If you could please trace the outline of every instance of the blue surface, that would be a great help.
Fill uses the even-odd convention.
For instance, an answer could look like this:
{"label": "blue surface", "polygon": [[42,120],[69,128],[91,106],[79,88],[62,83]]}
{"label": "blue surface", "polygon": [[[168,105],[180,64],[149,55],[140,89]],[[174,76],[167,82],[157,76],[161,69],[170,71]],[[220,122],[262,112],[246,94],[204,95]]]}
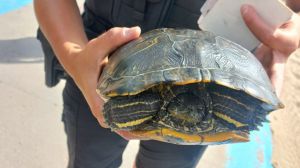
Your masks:
{"label": "blue surface", "polygon": [[15,10],[19,8],[32,2],[32,0],[0,0],[0,14],[3,14],[12,10]]}
{"label": "blue surface", "polygon": [[255,131],[251,133],[250,138],[250,142],[237,144],[228,145],[227,149],[228,159],[226,167],[229,168],[272,168],[272,162],[271,164],[272,154],[272,141],[271,137],[272,133],[271,132],[270,125],[268,124],[264,124],[260,129],[260,131]]}

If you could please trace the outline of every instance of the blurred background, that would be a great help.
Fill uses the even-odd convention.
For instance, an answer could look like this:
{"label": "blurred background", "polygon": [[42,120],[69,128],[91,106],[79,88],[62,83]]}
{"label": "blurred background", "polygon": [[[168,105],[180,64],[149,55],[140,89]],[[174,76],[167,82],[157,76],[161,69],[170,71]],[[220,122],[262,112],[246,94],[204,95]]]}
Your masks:
{"label": "blurred background", "polygon": [[[43,56],[39,42],[36,39],[36,31],[38,26],[36,22],[33,10],[32,0],[0,0],[0,103],[0,167],[7,168],[55,168],[66,167],[68,159],[67,151],[66,138],[63,125],[61,121],[62,105],[62,100],[61,93],[64,85],[64,81],[54,88],[48,89],[44,83],[44,73]],[[271,124],[266,124],[258,131],[251,134],[251,142],[242,144],[210,146],[199,163],[198,168],[269,168],[273,167],[284,168],[300,168],[300,52],[298,51],[290,57],[287,67],[284,89],[281,99],[287,108],[280,111],[273,112],[269,117]],[[131,168],[138,148],[139,141],[131,141],[124,152],[122,168]],[[77,0],[82,9],[83,0]]]}

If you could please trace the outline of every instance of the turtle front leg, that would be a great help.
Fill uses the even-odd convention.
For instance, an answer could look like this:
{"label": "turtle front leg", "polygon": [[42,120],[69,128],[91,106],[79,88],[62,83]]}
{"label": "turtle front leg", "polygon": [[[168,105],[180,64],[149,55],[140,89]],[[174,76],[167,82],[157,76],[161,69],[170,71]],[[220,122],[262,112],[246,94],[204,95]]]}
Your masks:
{"label": "turtle front leg", "polygon": [[140,125],[150,121],[161,109],[162,101],[158,94],[152,93],[146,91],[137,95],[131,96],[122,96],[112,97],[104,106],[104,112],[103,110],[105,120],[111,129],[116,130],[133,130],[138,129]]}

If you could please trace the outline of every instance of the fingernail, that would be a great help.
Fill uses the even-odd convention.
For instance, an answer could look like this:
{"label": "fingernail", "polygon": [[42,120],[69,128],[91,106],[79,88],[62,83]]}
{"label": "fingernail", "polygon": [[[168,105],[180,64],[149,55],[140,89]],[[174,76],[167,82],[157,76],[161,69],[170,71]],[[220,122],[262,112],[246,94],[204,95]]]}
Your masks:
{"label": "fingernail", "polygon": [[242,5],[241,10],[241,11],[243,15],[247,13],[249,9],[249,5]]}
{"label": "fingernail", "polygon": [[129,28],[125,28],[124,33],[124,35],[128,37],[129,36],[131,36],[137,33],[140,33],[141,30],[140,27],[136,26],[136,27]]}
{"label": "fingernail", "polygon": [[141,28],[138,26],[136,26],[131,29],[135,29],[133,30],[139,33],[141,33]]}

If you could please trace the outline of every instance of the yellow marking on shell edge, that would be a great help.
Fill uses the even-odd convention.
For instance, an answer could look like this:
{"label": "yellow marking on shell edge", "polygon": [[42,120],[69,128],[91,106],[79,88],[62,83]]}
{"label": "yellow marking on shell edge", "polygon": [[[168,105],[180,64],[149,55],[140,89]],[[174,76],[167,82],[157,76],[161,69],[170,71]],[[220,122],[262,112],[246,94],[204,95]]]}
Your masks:
{"label": "yellow marking on shell edge", "polygon": [[151,88],[152,87],[154,86],[152,85],[150,85],[140,90],[133,92],[125,92],[121,94],[116,92],[117,91],[112,91],[107,94],[108,97],[124,96],[129,96],[136,95]]}
{"label": "yellow marking on shell edge", "polygon": [[223,114],[219,112],[214,112],[215,115],[220,118],[224,119],[224,120],[229,122],[230,123],[234,124],[236,127],[240,127],[247,126],[247,124],[244,124],[233,119],[228,116]]}
{"label": "yellow marking on shell edge", "polygon": [[[129,96],[136,95],[140,93],[149,89],[155,85],[159,86],[158,87],[158,90],[162,90],[166,88],[165,87],[163,83],[159,84],[153,84],[146,87],[140,90],[134,92],[130,92],[118,93],[117,91],[113,91],[109,92],[106,96],[108,97],[125,96]],[[194,80],[181,81],[172,83],[174,85],[185,85],[190,84],[203,82],[204,83],[209,83],[212,81],[210,80],[196,80],[192,79]]]}
{"label": "yellow marking on shell edge", "polygon": [[141,104],[145,104],[148,105],[159,102],[161,100],[156,100],[158,101],[148,102],[134,102],[126,104],[116,105],[118,106],[114,106],[110,109],[115,109],[127,107]]}
{"label": "yellow marking on shell edge", "polygon": [[185,85],[190,84],[203,82],[204,83],[208,83],[212,81],[208,80],[199,80],[191,79],[193,80],[180,81],[172,83],[175,85]]}
{"label": "yellow marking on shell edge", "polygon": [[106,95],[109,97],[124,96],[129,96],[136,95],[148,89],[148,88],[134,92],[128,93],[130,92],[125,92],[121,94],[116,92],[116,91],[111,92],[108,94]]}
{"label": "yellow marking on shell edge", "polygon": [[191,144],[208,144],[216,142],[224,142],[230,140],[231,143],[238,142],[245,142],[249,141],[248,133],[242,132],[235,132],[233,131],[229,132],[225,132],[213,134],[202,134],[204,135],[188,134],[179,132],[166,128],[162,128],[160,129],[149,131],[131,131],[132,134],[139,137],[144,138],[146,137],[152,139],[161,141],[168,142],[168,137],[171,137],[177,139],[182,140],[182,144],[186,143],[186,144],[190,143]]}
{"label": "yellow marking on shell edge", "polygon": [[250,111],[254,110],[252,109],[246,105],[231,97],[217,93],[218,92],[211,92],[214,94],[218,96],[226,98],[231,100],[242,106],[248,110]]}
{"label": "yellow marking on shell edge", "polygon": [[167,128],[163,128],[162,131],[161,130],[163,136],[169,136],[181,139],[188,142],[203,142],[204,138],[201,136],[197,135],[187,134],[175,131]]}
{"label": "yellow marking on shell edge", "polygon": [[152,116],[148,116],[150,117],[147,117],[137,120],[124,123],[114,123],[120,128],[121,128],[133,126],[138,125],[144,122],[145,121],[146,121],[152,118]]}

